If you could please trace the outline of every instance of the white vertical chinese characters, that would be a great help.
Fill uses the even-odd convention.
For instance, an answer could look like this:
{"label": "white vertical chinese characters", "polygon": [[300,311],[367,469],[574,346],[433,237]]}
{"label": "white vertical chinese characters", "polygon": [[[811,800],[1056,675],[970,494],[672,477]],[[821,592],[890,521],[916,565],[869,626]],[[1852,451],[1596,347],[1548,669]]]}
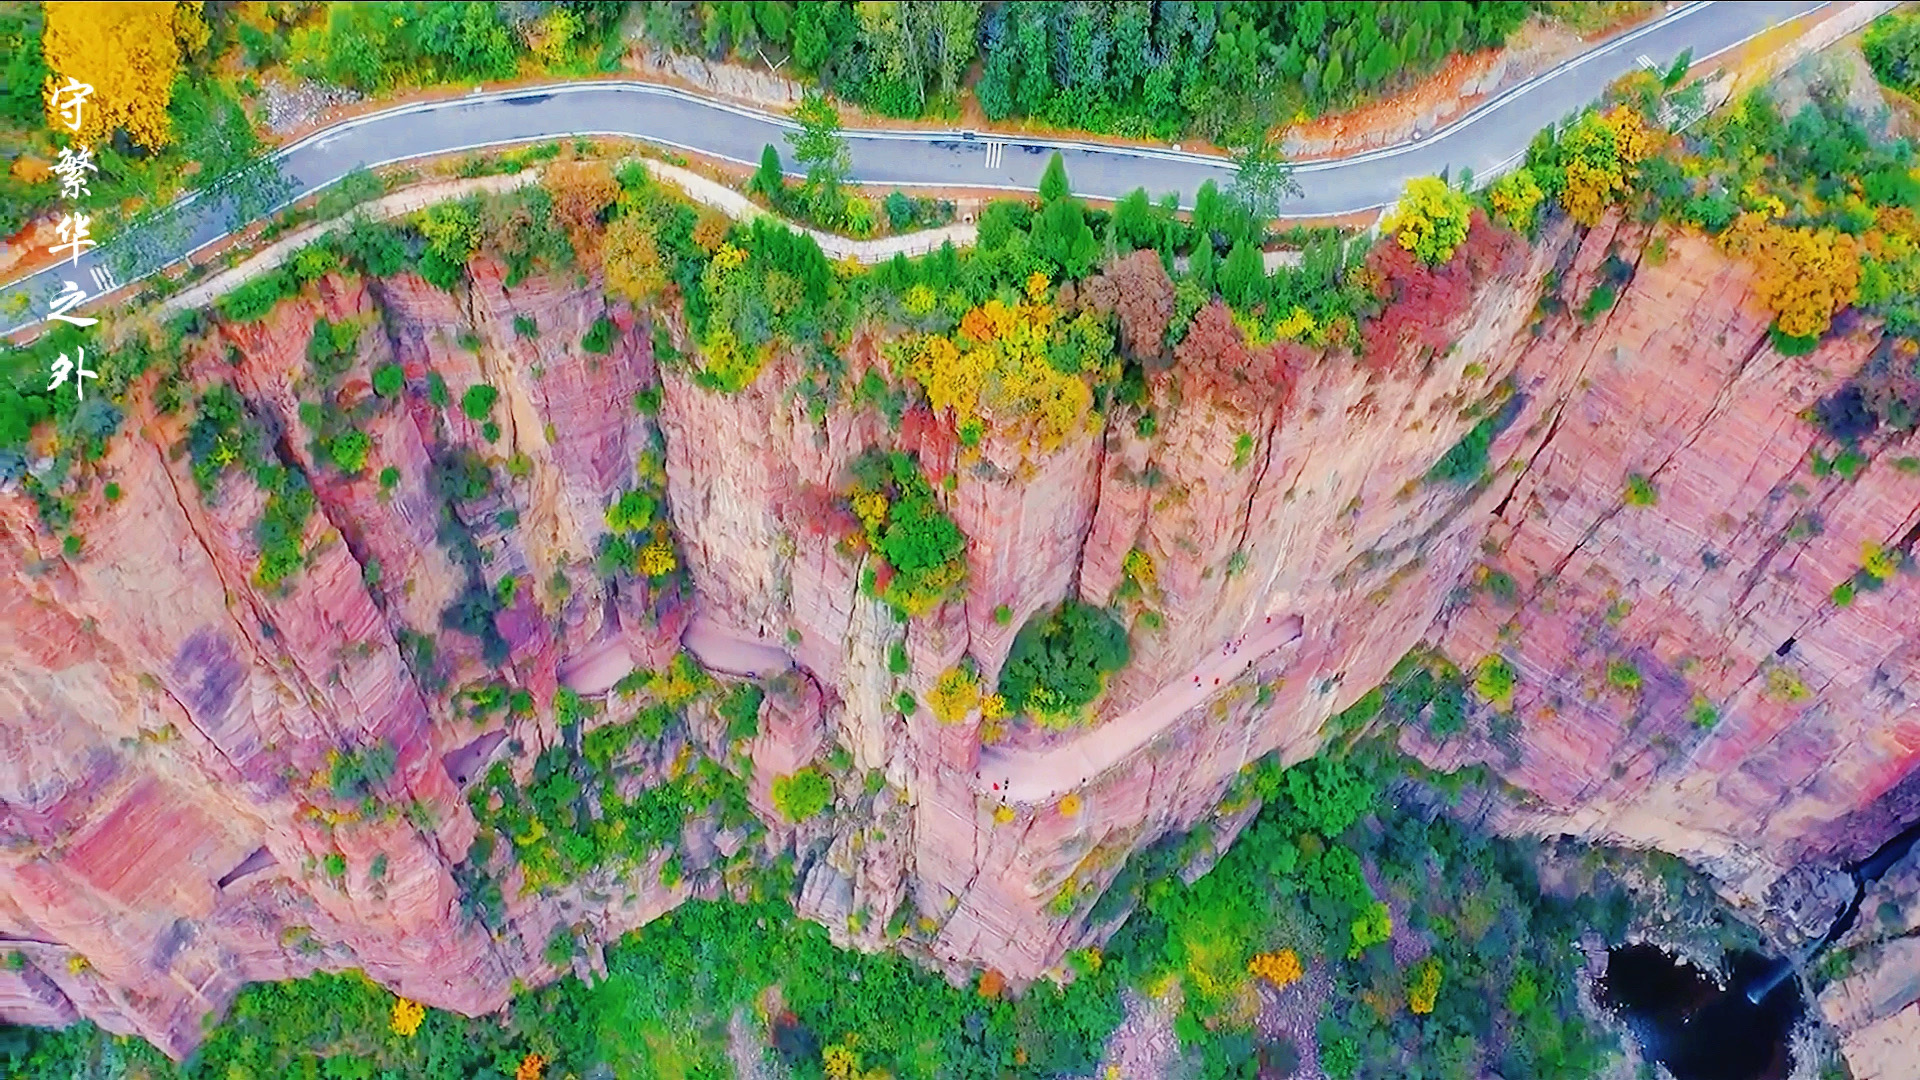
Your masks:
{"label": "white vertical chinese characters", "polygon": [[[88,175],[99,171],[90,148],[85,146],[62,147],[53,170],[60,181],[62,197],[71,204],[90,195]],[[98,245],[90,236],[91,217],[69,206],[56,226],[57,243],[50,248],[54,254],[69,254],[76,267],[81,253]],[[69,77],[64,85],[55,87],[51,106],[71,132],[81,131],[83,107],[94,88]],[[90,295],[73,280],[65,280],[61,291],[53,300],[48,319],[79,327],[93,326],[99,319],[71,314]],[[78,397],[84,400],[84,381],[99,374],[86,368],[85,347],[76,347],[77,360],[62,352],[54,362],[49,393],[72,379]]]}

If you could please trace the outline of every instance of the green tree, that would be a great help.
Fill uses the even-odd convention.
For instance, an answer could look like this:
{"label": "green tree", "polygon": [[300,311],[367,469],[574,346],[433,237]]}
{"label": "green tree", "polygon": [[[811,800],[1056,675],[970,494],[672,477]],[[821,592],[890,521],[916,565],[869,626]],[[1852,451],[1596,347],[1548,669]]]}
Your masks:
{"label": "green tree", "polygon": [[913,224],[915,209],[912,199],[896,188],[883,200],[883,208],[894,231],[903,231]]}
{"label": "green tree", "polygon": [[467,389],[463,395],[461,403],[462,411],[471,419],[477,422],[487,418],[500,393],[497,389],[485,384],[475,384]]}
{"label": "green tree", "polygon": [[1862,40],[1862,48],[1865,58],[1880,81],[1903,91],[1920,86],[1920,16],[1901,13],[1888,15],[1874,21],[1868,28]]}
{"label": "green tree", "polygon": [[1044,205],[1070,196],[1070,187],[1062,156],[1057,150],[1050,158],[1038,186],[1039,198]]}
{"label": "green tree", "polygon": [[1220,193],[1216,184],[1211,178],[1204,181],[1196,191],[1191,217],[1196,246],[1205,238],[1212,236],[1226,236],[1230,230],[1231,208]]}
{"label": "green tree", "polygon": [[1235,243],[1218,274],[1218,283],[1221,294],[1230,305],[1243,309],[1250,309],[1265,299],[1266,277],[1261,250],[1249,241],[1243,239]]}
{"label": "green tree", "polygon": [[1044,723],[1067,726],[1083,719],[1082,710],[1101,694],[1107,675],[1126,666],[1131,654],[1126,630],[1104,609],[1070,600],[1053,609],[1035,614],[1016,636],[998,685],[1010,710],[1031,712]]}
{"label": "green tree", "polygon": [[1083,277],[1090,271],[1099,254],[1099,243],[1086,221],[1083,207],[1073,198],[1060,198],[1050,203],[1035,221],[1031,237],[1034,250],[1057,265],[1065,277],[1071,279]]}
{"label": "green tree", "polygon": [[389,362],[375,369],[372,379],[372,387],[380,397],[395,397],[404,386],[404,371],[399,364]]}
{"label": "green tree", "polygon": [[1018,20],[1013,47],[1019,55],[1022,73],[1016,85],[1014,94],[1016,106],[1021,113],[1038,113],[1052,92],[1052,44],[1049,37],[1047,5],[1027,4],[1015,7],[1015,16]]}
{"label": "green tree", "polygon": [[1123,250],[1159,247],[1163,233],[1146,190],[1142,187],[1136,189],[1118,202],[1115,207],[1112,222],[1112,231],[1119,247]]}
{"label": "green tree", "polygon": [[762,194],[778,207],[785,193],[783,172],[778,149],[770,143],[764,146],[760,165],[750,184],[750,191]]}
{"label": "green tree", "polygon": [[801,128],[786,135],[798,162],[807,172],[802,192],[812,212],[822,220],[834,221],[838,219],[844,199],[841,187],[850,168],[850,154],[846,140],[842,137],[839,112],[824,94],[810,90],[794,115]]}
{"label": "green tree", "polygon": [[793,29],[793,54],[796,65],[806,74],[824,77],[842,68],[854,52],[859,30],[852,4],[839,0],[800,4],[794,12]]}
{"label": "green tree", "polygon": [[1263,131],[1261,137],[1234,154],[1235,176],[1229,187],[1229,198],[1260,228],[1278,215],[1282,201],[1289,196],[1298,197],[1302,191],[1293,174],[1293,166],[1281,151],[1278,141]]}
{"label": "green tree", "polygon": [[893,99],[875,103],[913,116],[922,111],[930,85],[934,93],[949,93],[958,88],[960,78],[973,55],[975,32],[982,4],[976,0],[880,0],[856,5],[862,42]]}
{"label": "green tree", "polygon": [[789,821],[798,823],[815,816],[831,805],[833,794],[832,782],[815,768],[804,768],[793,774],[777,777],[772,781],[771,796],[777,811]]}

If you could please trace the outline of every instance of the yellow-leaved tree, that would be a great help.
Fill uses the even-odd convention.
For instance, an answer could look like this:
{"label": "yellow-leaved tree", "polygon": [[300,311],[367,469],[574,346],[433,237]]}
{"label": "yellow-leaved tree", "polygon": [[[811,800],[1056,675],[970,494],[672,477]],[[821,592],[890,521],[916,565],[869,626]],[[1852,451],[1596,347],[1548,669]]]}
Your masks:
{"label": "yellow-leaved tree", "polygon": [[1602,113],[1589,112],[1581,116],[1560,138],[1564,156],[1565,181],[1560,200],[1570,216],[1581,225],[1596,225],[1609,205],[1626,192],[1640,165],[1658,149],[1664,134],[1647,126],[1639,112],[1622,104]]}
{"label": "yellow-leaved tree", "polygon": [[1489,189],[1488,194],[1494,217],[1509,228],[1522,232],[1530,230],[1535,220],[1537,208],[1543,197],[1543,193],[1531,169],[1523,166],[1498,178]]}
{"label": "yellow-leaved tree", "polygon": [[665,290],[669,283],[665,264],[659,252],[655,236],[648,224],[634,213],[617,217],[605,231],[603,245],[608,290],[635,303],[650,302]]}
{"label": "yellow-leaved tree", "polygon": [[1470,229],[1472,206],[1465,193],[1454,189],[1439,177],[1417,177],[1409,181],[1401,198],[1382,224],[1383,231],[1393,234],[1401,246],[1429,265],[1438,265],[1445,262],[1466,238]]}
{"label": "yellow-leaved tree", "polygon": [[171,141],[168,113],[172,88],[183,55],[203,48],[209,36],[199,1],[144,3],[50,1],[46,3],[42,47],[51,75],[44,88],[49,124],[58,131],[70,130],[62,116],[59,95],[72,79],[93,89],[80,105],[80,128],[72,134],[77,142],[91,145],[123,129],[134,142],[152,151]]}
{"label": "yellow-leaved tree", "polygon": [[1814,338],[1828,330],[1834,315],[1857,300],[1861,277],[1860,245],[1856,238],[1829,228],[1788,227],[1771,220],[1763,212],[1743,212],[1719,240],[1728,252],[1750,259],[1759,271],[1754,285],[1755,295],[1776,317],[1780,335],[1800,339]]}
{"label": "yellow-leaved tree", "polygon": [[1056,449],[1069,435],[1085,428],[1096,407],[1086,375],[1101,377],[1118,375],[1112,333],[1089,311],[1067,319],[1045,296],[1049,284],[1042,274],[1028,281],[1028,302],[1007,303],[996,297],[966,312],[953,336],[925,335],[903,346],[901,368],[923,388],[936,415],[951,415],[962,445],[972,449],[989,430],[1024,438],[1043,453]]}

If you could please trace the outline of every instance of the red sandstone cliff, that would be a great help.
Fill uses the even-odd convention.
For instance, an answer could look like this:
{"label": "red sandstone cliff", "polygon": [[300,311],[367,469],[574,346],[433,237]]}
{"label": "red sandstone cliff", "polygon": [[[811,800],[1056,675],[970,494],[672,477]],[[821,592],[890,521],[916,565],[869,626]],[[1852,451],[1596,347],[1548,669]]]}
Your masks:
{"label": "red sandstone cliff", "polygon": [[[1526,796],[1498,810],[1501,827],[1657,846],[1692,859],[1784,928],[1823,915],[1821,876],[1789,868],[1858,856],[1920,806],[1911,575],[1839,608],[1832,589],[1859,567],[1863,543],[1910,545],[1920,516],[1920,481],[1878,443],[1853,479],[1808,470],[1820,432],[1800,414],[1862,365],[1878,336],[1861,326],[1800,359],[1774,353],[1739,269],[1698,239],[1667,233],[1657,262],[1637,229],[1610,222],[1582,236],[1560,226],[1529,251],[1493,244],[1465,304],[1378,365],[1321,355],[1288,356],[1285,391],[1250,409],[1175,373],[1154,383],[1155,435],[1118,421],[1034,458],[990,441],[973,464],[919,416],[895,431],[871,409],[810,414],[784,358],[741,395],[718,395],[651,361],[655,314],[611,309],[592,283],[503,285],[497,266],[451,296],[410,277],[370,284],[331,278],[257,325],[217,328],[185,361],[198,384],[224,377],[295,432],[300,374],[315,317],[362,325],[348,392],[392,359],[416,382],[438,372],[454,398],[481,380],[500,389],[501,441],[415,397],[371,421],[375,465],[399,469],[393,489],[316,470],[292,437],[284,452],[314,478],[313,562],[277,597],[253,585],[260,492],[238,482],[205,499],[172,449],[183,432],[141,395],[100,469],[126,496],[77,507],[86,554],[69,559],[20,492],[1,494],[0,735],[8,748],[0,795],[0,928],[29,963],[0,975],[0,1017],[44,1024],[84,1015],[182,1053],[243,982],[353,964],[419,1001],[472,1012],[500,1005],[514,980],[550,976],[540,947],[561,922],[610,937],[719,882],[698,872],[671,890],[647,874],[510,899],[500,933],[464,915],[457,876],[476,831],[461,791],[496,757],[521,770],[557,736],[551,715],[472,722],[419,677],[400,644],[410,630],[436,636],[456,687],[489,673],[474,638],[437,629],[466,572],[436,545],[431,453],[440,438],[491,457],[511,479],[471,526],[489,589],[510,574],[532,583],[495,622],[510,651],[503,676],[544,703],[563,681],[590,695],[671,654],[690,616],[712,646],[764,676],[790,656],[802,671],[764,710],[753,799],[767,813],[767,781],[837,742],[890,786],[801,831],[826,847],[802,880],[800,910],[866,945],[910,899],[932,956],[1035,978],[1077,942],[1078,920],[1051,913],[1064,889],[1082,913],[1133,848],[1211,813],[1238,768],[1276,747],[1293,760],[1313,752],[1321,726],[1425,640],[1467,668],[1497,651],[1520,673],[1512,718],[1438,746],[1409,733],[1406,746],[1440,766],[1485,760]],[[1026,615],[1071,594],[1110,599],[1135,548],[1153,558],[1156,625],[1133,624],[1134,659],[1099,705],[1101,724],[1074,738],[983,747],[978,724],[900,717],[893,704],[970,653],[991,673]],[[866,448],[906,444],[955,484],[942,496],[969,539],[969,595],[906,625],[859,590],[860,564],[837,551],[818,498]],[[692,604],[606,586],[591,568],[603,514],[656,434],[633,394],[658,382],[672,520],[694,584]],[[1491,482],[1471,488],[1420,482],[1509,378],[1520,413],[1493,445]],[[385,740],[397,750],[385,815],[336,805],[324,788],[329,753]],[[1638,266],[1616,306],[1592,323],[1536,310],[1550,268],[1577,305],[1614,249]],[[603,313],[618,330],[607,355],[577,344]],[[856,376],[881,344],[863,335],[844,348]],[[1646,476],[1657,500],[1630,506],[1628,476]],[[1490,571],[1511,576],[1516,595],[1472,587]],[[988,789],[989,772],[1014,781],[1010,808]],[[1616,662],[1634,666],[1637,690],[1608,682]],[[1718,712],[1710,731],[1692,721],[1700,699]],[[1907,1007],[1883,1000],[1857,1028]],[[889,670],[896,641],[910,670]]]}

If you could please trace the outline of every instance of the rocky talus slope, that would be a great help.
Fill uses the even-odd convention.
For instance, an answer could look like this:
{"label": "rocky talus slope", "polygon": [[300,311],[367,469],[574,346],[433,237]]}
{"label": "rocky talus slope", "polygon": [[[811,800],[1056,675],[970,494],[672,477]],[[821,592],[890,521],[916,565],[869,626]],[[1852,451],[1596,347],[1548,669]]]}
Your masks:
{"label": "rocky talus slope", "polygon": [[[358,328],[346,393],[368,394],[377,367],[397,361],[415,389],[436,372],[454,401],[480,382],[499,388],[500,440],[416,391],[367,423],[376,461],[398,472],[391,486],[315,466],[301,437],[280,438],[277,452],[312,478],[311,561],[279,595],[256,585],[261,491],[233,478],[203,496],[176,447],[187,423],[139,392],[100,469],[123,495],[90,494],[75,514],[86,552],[70,557],[20,492],[0,493],[0,839],[0,931],[25,964],[0,972],[0,1017],[47,1025],[85,1016],[182,1054],[243,983],[353,965],[420,1002],[476,1013],[557,972],[543,949],[558,926],[605,941],[692,895],[719,895],[725,835],[689,828],[680,875],[602,875],[522,896],[503,856],[505,918],[491,930],[462,904],[476,822],[462,791],[496,758],[522,775],[563,730],[546,704],[563,685],[592,697],[634,669],[663,667],[691,626],[711,667],[768,681],[749,797],[770,824],[764,851],[801,850],[799,908],[851,943],[877,947],[898,915],[933,958],[1034,979],[1092,933],[1084,914],[1131,851],[1211,814],[1238,769],[1266,752],[1310,756],[1325,724],[1425,641],[1468,670],[1498,652],[1518,674],[1511,714],[1482,714],[1446,742],[1409,730],[1402,745],[1438,767],[1488,763],[1515,792],[1488,812],[1497,828],[1662,848],[1702,866],[1786,945],[1815,939],[1850,893],[1839,871],[1920,814],[1920,578],[1903,572],[1841,604],[1834,591],[1876,553],[1910,549],[1920,525],[1920,477],[1880,435],[1866,441],[1864,469],[1812,469],[1825,436],[1804,414],[1867,364],[1882,341],[1873,326],[1846,327],[1804,358],[1773,351],[1743,270],[1699,238],[1612,221],[1495,252],[1465,307],[1390,365],[1300,352],[1288,392],[1252,406],[1223,399],[1178,369],[1153,381],[1154,429],[1117,421],[1039,454],[988,437],[974,459],[921,411],[893,426],[871,405],[810,413],[796,360],[779,357],[741,394],[705,390],[655,348],[691,349],[678,314],[612,304],[592,278],[504,280],[486,261],[451,295],[414,278],[326,278],[258,323],[213,326],[184,361],[196,385],[226,380],[291,433],[316,318]],[[1085,732],[984,743],[979,717],[952,725],[895,706],[970,654],[990,678],[1026,617],[1068,596],[1114,600],[1135,550],[1156,569],[1131,611],[1133,651]],[[867,594],[828,517],[849,463],[874,446],[915,450],[969,543],[967,595],[907,623]],[[691,588],[664,596],[594,573],[605,512],[662,439],[666,493]],[[508,658],[491,664],[477,638],[440,628],[474,572],[439,543],[435,460],[449,442],[492,458],[502,484],[464,514],[487,589],[521,580],[492,618]],[[1905,979],[1868,969],[1836,987],[1830,1014],[1861,1048],[1920,1036],[1911,958]],[[838,747],[887,784],[844,784],[832,812],[795,828],[772,815],[769,782]],[[454,688],[495,672],[542,704],[529,715],[469,719],[421,667],[419,632]],[[395,751],[376,811],[344,805],[327,782],[341,755],[384,743]],[[1426,474],[1489,410],[1508,413],[1479,484],[1433,482]],[[1539,306],[1548,283],[1578,308],[1613,254],[1636,270],[1614,306],[1588,321]],[[851,371],[881,363],[877,329],[844,344]],[[609,352],[580,345],[604,316],[615,330]],[[635,409],[635,394],[659,387],[658,411]]]}

